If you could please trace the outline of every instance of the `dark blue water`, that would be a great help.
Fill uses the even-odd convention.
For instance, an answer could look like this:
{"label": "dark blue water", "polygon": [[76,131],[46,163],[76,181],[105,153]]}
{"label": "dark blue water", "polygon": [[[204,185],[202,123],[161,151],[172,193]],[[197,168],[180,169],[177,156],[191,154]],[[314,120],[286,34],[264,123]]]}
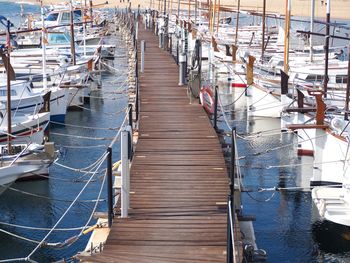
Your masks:
{"label": "dark blue water", "polygon": [[[73,182],[73,180],[82,176],[84,174],[53,165],[50,169],[50,179],[31,182],[20,182],[13,184],[14,188],[52,198],[49,200],[30,196],[8,190],[0,196],[0,228],[24,237],[40,241],[48,231],[29,230],[13,227],[3,226],[1,222],[34,227],[51,228],[66,210],[70,203],[61,200],[72,201],[80,191],[84,184],[83,182]],[[90,109],[76,112],[69,112],[66,118],[66,123],[76,125],[107,128],[112,127],[119,127],[124,117],[124,113],[115,115],[128,105],[126,95],[115,94],[115,92],[125,90],[125,81],[127,77],[127,58],[121,58],[127,53],[123,42],[118,36],[109,38],[110,43],[116,43],[118,48],[116,52],[117,59],[112,63],[121,71],[117,74],[103,74],[103,86],[101,91],[92,95],[96,97],[102,97],[106,99],[92,98],[90,104],[86,106]],[[80,139],[51,134],[50,140],[55,142],[57,150],[61,152],[59,163],[74,168],[83,168],[95,162],[104,152],[111,140]],[[73,256],[78,252],[84,250],[90,235],[85,235],[72,245],[63,249],[40,248],[31,258],[40,262],[50,262]],[[34,249],[35,244],[15,238],[0,232],[0,259],[25,257]],[[95,203],[78,202],[70,211],[57,228],[64,228],[80,227],[86,224]],[[51,132],[98,138],[111,138],[115,136],[117,130],[106,130],[86,129],[60,126],[51,127]],[[79,200],[87,200],[96,199],[101,186],[103,171],[96,178],[98,179],[89,185]],[[78,231],[55,231],[48,238],[48,242],[62,242],[80,232]],[[118,142],[113,149],[113,162],[118,161],[120,156],[119,150],[120,146]],[[16,10],[16,4],[0,2],[2,11],[4,6],[12,10]],[[106,201],[99,202],[97,211],[102,212],[106,211]],[[24,6],[30,10],[34,10],[38,8],[31,6]],[[107,195],[105,187],[102,194],[104,200]],[[106,168],[106,163],[102,164],[100,171]],[[93,219],[89,225],[93,225],[97,221]],[[88,175],[82,179],[89,179]],[[10,15],[12,11],[6,10]]]}
{"label": "dark blue water", "polygon": [[[12,22],[13,22],[15,26],[18,26],[21,21],[22,23],[25,19],[25,17],[21,17],[21,14],[28,15],[26,14],[40,13],[40,8],[38,5],[26,4],[20,4],[14,3],[17,2],[21,2],[19,1],[9,1],[1,0],[0,3],[0,14],[8,19]],[[2,30],[4,29],[1,25],[0,29]],[[21,13],[21,5],[22,5],[22,11]]]}

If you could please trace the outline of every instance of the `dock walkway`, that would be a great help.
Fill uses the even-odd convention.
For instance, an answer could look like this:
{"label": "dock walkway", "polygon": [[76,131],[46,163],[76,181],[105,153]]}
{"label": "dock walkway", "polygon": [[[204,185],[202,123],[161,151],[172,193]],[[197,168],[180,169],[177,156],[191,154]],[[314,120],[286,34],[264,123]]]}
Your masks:
{"label": "dock walkway", "polygon": [[197,102],[190,105],[185,86],[178,86],[178,67],[169,53],[158,48],[158,39],[151,31],[147,31],[139,26],[139,40],[146,40],[145,70],[140,76],[140,111],[139,134],[131,169],[131,187],[129,219],[116,218],[102,253],[85,258],[86,262],[140,262],[145,263],[186,262],[190,263],[201,262],[226,262],[226,244],[227,212],[217,206],[217,202],[227,202],[228,184],[227,171],[219,140],[205,112]]}

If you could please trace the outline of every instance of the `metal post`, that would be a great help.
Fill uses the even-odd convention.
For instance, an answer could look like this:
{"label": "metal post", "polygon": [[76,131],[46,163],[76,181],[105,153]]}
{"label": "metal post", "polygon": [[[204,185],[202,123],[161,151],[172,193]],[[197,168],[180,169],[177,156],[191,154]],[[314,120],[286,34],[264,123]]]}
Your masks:
{"label": "metal post", "polygon": [[139,24],[137,19],[137,22],[135,24],[135,36],[136,42],[138,39],[138,33],[139,29],[138,31]]}
{"label": "metal post", "polygon": [[231,133],[231,158],[230,163],[231,161],[230,170],[230,194],[233,195],[234,193],[234,186],[235,168],[236,168],[235,165],[235,141],[236,129],[237,128],[233,127]]}
{"label": "metal post", "polygon": [[172,56],[172,47],[173,43],[172,45],[173,39],[173,35],[171,34],[169,38],[169,52]]}
{"label": "metal post", "polygon": [[138,121],[139,115],[139,82],[137,78],[136,83],[136,99],[135,106],[136,118],[136,122]]}
{"label": "metal post", "polygon": [[179,41],[180,41],[177,37],[176,43],[177,41],[176,52],[176,64],[179,65]]}
{"label": "metal post", "polygon": [[143,74],[144,70],[144,64],[145,60],[144,62],[145,50],[145,40],[141,40],[141,71]]}
{"label": "metal post", "polygon": [[214,122],[213,126],[216,131],[218,127],[217,126],[217,119],[218,103],[218,86],[215,86],[215,93],[214,108],[214,118],[213,120]]}
{"label": "metal post", "polygon": [[[227,202],[228,211],[227,228],[227,262],[230,263],[234,262],[233,247],[233,243],[231,229],[231,222],[234,227],[235,210],[234,205],[234,187],[235,165],[235,154],[236,156],[235,149],[235,141],[236,129],[237,128],[233,127],[231,133],[231,152],[230,169],[230,173],[229,175],[230,179],[229,188],[230,186],[230,191]],[[233,222],[230,221],[230,210],[231,212],[232,220]]]}
{"label": "metal post", "polygon": [[226,248],[227,250],[226,255],[227,253],[227,258],[226,262],[228,263],[232,263],[233,261],[233,257],[232,240],[231,228],[230,215],[230,209],[229,207],[231,199],[231,195],[229,195],[227,201],[227,248]]}
{"label": "metal post", "polygon": [[121,133],[121,179],[122,183],[121,188],[121,217],[124,218],[128,217],[129,199],[129,193],[128,182],[129,178],[128,177],[129,173],[128,142],[128,131],[124,130]]}
{"label": "metal post", "polygon": [[186,84],[185,81],[186,62],[186,54],[182,52],[180,56],[179,57],[179,84],[177,85],[181,86]]}
{"label": "metal post", "polygon": [[128,106],[129,110],[128,115],[128,122],[130,127],[133,127],[133,120],[132,115],[133,111],[132,113],[133,108],[132,104],[129,104]]}
{"label": "metal post", "polygon": [[[129,124],[125,129],[128,133],[128,160],[131,161],[132,159],[133,147],[132,138],[133,134],[132,132],[132,128]],[[130,189],[130,186],[128,186],[128,189]]]}
{"label": "metal post", "polygon": [[110,147],[108,147],[107,152],[108,152],[107,163],[107,185],[108,203],[108,226],[109,228],[112,226],[112,222],[114,214],[113,209],[113,189],[112,170],[112,148]]}
{"label": "metal post", "polygon": [[138,55],[137,48],[136,46],[135,59],[135,76],[137,80],[139,75],[138,60]]}

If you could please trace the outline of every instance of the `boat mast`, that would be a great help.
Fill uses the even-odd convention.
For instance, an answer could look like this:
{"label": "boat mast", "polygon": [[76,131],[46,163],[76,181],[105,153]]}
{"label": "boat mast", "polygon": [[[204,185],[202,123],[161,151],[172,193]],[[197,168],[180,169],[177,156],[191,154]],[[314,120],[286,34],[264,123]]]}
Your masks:
{"label": "boat mast", "polygon": [[221,5],[220,0],[218,0],[218,4],[217,11],[218,9],[217,14],[217,37],[219,34],[219,30],[220,16],[220,7]]}
{"label": "boat mast", "polygon": [[[84,56],[86,56],[86,13],[87,4],[86,0],[84,1],[84,5],[83,20],[84,24],[83,25],[83,33],[84,35],[83,46],[84,44],[83,48]],[[82,3],[81,1],[81,5],[82,7]]]}
{"label": "boat mast", "polygon": [[92,0],[89,0],[90,12],[91,26],[93,25],[93,11],[92,7],[93,5]]}
{"label": "boat mast", "polygon": [[238,38],[238,31],[239,23],[240,7],[240,0],[238,0],[237,12],[236,21],[236,25],[235,40],[235,46],[237,46]]}
{"label": "boat mast", "polygon": [[349,120],[348,115],[349,115],[348,110],[349,112],[349,107],[350,85],[350,44],[348,47],[348,67],[347,84],[346,94],[345,111],[344,118],[345,120]]}
{"label": "boat mast", "polygon": [[70,18],[70,25],[71,41],[71,45],[72,61],[73,65],[76,65],[76,59],[75,48],[74,31],[74,14],[72,0],[70,0],[70,7],[71,11]]}
{"label": "boat mast", "polygon": [[265,62],[264,61],[264,57],[265,41],[265,32],[266,16],[266,0],[263,0],[263,8],[262,25],[262,48],[261,59],[261,63]]}
{"label": "boat mast", "polygon": [[47,89],[47,81],[46,62],[46,41],[47,43],[46,37],[45,18],[43,3],[43,1],[41,0],[40,2],[41,6],[41,10],[42,28],[41,42],[42,48],[42,66],[43,84],[43,88],[46,89]]}
{"label": "boat mast", "polygon": [[197,14],[198,4],[198,0],[195,0],[195,27],[197,24]]}
{"label": "boat mast", "polygon": [[324,84],[324,95],[325,99],[327,97],[328,85],[328,80],[329,82],[328,75],[328,71],[329,53],[329,47],[330,29],[330,0],[327,0],[327,6],[326,23],[326,27],[325,46],[325,65]]}
{"label": "boat mast", "polygon": [[8,19],[7,22],[7,33],[6,31],[7,36],[6,38],[7,44],[6,42],[7,50],[7,58],[5,64],[6,62],[7,68],[6,66],[7,80],[7,135],[8,153],[11,154],[12,152],[11,141],[12,137],[11,132],[12,134],[11,109],[11,83],[10,64],[10,60],[11,44],[11,40],[10,29],[11,23]]}
{"label": "boat mast", "polygon": [[[314,25],[315,9],[315,0],[311,0],[311,13],[310,28],[310,32],[314,32]],[[311,34],[309,35],[310,53],[310,62],[313,62],[313,35]]]}
{"label": "boat mast", "polygon": [[291,0],[286,0],[286,6],[285,25],[285,38],[284,57],[284,72],[287,74],[289,71],[289,45],[290,29],[290,25],[291,7]]}

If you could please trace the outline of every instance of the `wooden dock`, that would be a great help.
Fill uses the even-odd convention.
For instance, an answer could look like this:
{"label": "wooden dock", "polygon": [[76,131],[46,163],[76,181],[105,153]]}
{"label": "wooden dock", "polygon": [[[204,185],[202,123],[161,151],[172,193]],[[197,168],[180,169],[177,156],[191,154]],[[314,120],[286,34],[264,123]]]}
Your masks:
{"label": "wooden dock", "polygon": [[146,263],[185,262],[191,263],[200,262],[226,262],[227,211],[225,206],[220,208],[217,203],[227,202],[228,186],[227,171],[220,143],[207,115],[197,101],[190,105],[185,86],[178,86],[178,67],[169,53],[158,48],[158,37],[139,26],[139,40],[146,40],[145,71],[140,76],[140,108],[139,137],[136,147],[131,169],[131,187],[129,219],[116,218],[102,253],[84,258],[84,262],[142,262]]}

